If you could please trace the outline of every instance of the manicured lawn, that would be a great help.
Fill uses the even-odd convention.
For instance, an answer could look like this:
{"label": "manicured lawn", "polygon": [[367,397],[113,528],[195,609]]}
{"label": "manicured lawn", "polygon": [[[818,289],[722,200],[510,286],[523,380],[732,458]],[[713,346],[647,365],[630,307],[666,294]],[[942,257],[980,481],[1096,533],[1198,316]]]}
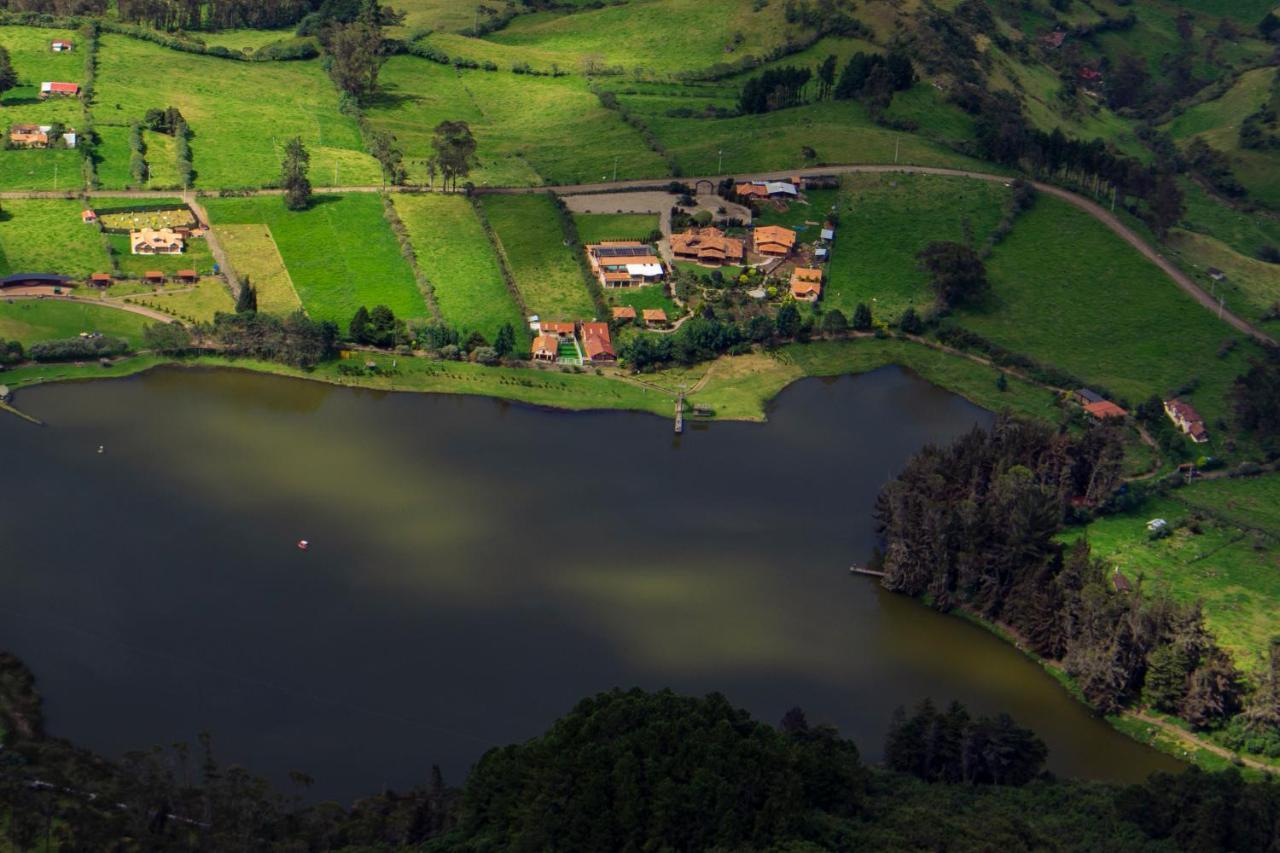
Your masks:
{"label": "manicured lawn", "polygon": [[752,219],[755,226],[779,225],[797,230],[800,242],[811,242],[819,237],[819,229],[836,204],[839,193],[833,190],[809,190],[804,192],[803,198],[789,203],[786,211],[779,211],[771,205],[766,206]]}
{"label": "manicured lawn", "polygon": [[666,288],[658,284],[643,287],[624,289],[605,290],[606,300],[610,305],[624,305],[636,308],[638,312],[644,309],[659,308],[665,311],[669,319],[674,320],[682,313],[667,293]]}
{"label": "manicured lawn", "polygon": [[218,224],[213,229],[237,274],[248,279],[256,291],[258,310],[279,315],[289,314],[303,307],[268,225],[262,224],[242,225]]}
{"label": "manicured lawn", "polygon": [[359,306],[387,305],[399,318],[424,319],[430,315],[396,240],[384,218],[381,199],[374,193],[345,195],[324,195],[315,197],[312,207],[302,212],[287,211],[280,197],[257,197],[208,199],[205,203],[213,224],[267,224],[305,309],[313,319],[334,321],[345,327]]}
{"label": "manicured lawn", "polygon": [[[364,152],[356,122],[337,112],[338,95],[318,61],[248,63],[172,51],[150,43],[110,34],[101,37],[94,114],[97,125],[126,127],[152,107],[178,106],[194,133],[191,144],[197,186],[214,187],[262,186],[278,183],[283,146],[292,136],[300,136],[310,152],[313,184],[324,185],[332,181],[335,165],[339,165],[342,183],[377,183],[380,173],[376,163]],[[122,173],[118,158],[124,155],[124,175],[128,171],[128,149],[112,144],[106,151],[105,174],[117,181]],[[173,158],[157,154],[156,165],[168,170]],[[165,74],[153,74],[154,68],[165,68]]]}
{"label": "manicured lawn", "polygon": [[1245,369],[1248,357],[1257,354],[1256,347],[1244,340],[1226,358],[1216,355],[1224,339],[1240,336],[1176,287],[1174,283],[1101,224],[1065,202],[1043,195],[1032,210],[1023,215],[987,264],[992,289],[983,306],[956,314],[962,324],[1010,349],[1060,367],[1135,404],[1154,394],[1167,396],[1181,389],[1207,419],[1212,436],[1218,419],[1226,410],[1225,395],[1232,380]]}
{"label": "manicured lawn", "polygon": [[527,338],[526,325],[515,300],[505,284],[494,249],[470,203],[459,195],[394,195],[397,212],[408,229],[420,269],[432,283],[435,298],[444,320],[464,333],[479,330],[491,343],[503,324],[512,323],[522,350]]}
{"label": "manicured lawn", "polygon": [[123,338],[135,347],[141,346],[143,329],[155,321],[126,311],[86,304],[48,299],[44,300],[28,300],[0,301],[0,338],[19,341],[25,345],[41,341],[76,337],[82,332],[99,332],[104,335]]}
{"label": "manicured lawn", "polygon": [[839,199],[839,222],[827,272],[828,281],[823,294],[824,306],[839,309],[849,316],[860,301],[869,305],[877,318],[894,322],[909,305],[921,310],[933,300],[926,273],[918,269],[917,253],[931,242],[941,240],[966,242],[968,234],[979,247],[1003,216],[1011,191],[1000,185],[980,180],[923,175],[846,175]]}
{"label": "manicured lawn", "polygon": [[185,321],[211,322],[217,312],[229,313],[235,311],[235,302],[222,279],[209,276],[203,278],[193,287],[185,285],[171,285],[156,291],[146,291],[129,297],[125,300],[171,314]]}
{"label": "manicured lawn", "polygon": [[431,155],[430,142],[435,125],[444,120],[467,120],[477,140],[479,164],[469,178],[478,185],[521,185],[594,181],[613,174],[616,159],[619,179],[666,175],[667,165],[647,147],[639,134],[611,111],[604,109],[581,77],[532,77],[505,72],[459,71],[413,56],[390,57],[379,77],[384,91],[366,110],[373,127],[393,133],[404,150],[412,180],[428,181],[424,161]]}
{"label": "manicured lawn", "polygon": [[49,199],[33,200],[4,200],[0,217],[0,273],[25,272],[53,273],[81,277],[108,270],[108,259],[103,247],[100,234],[96,228],[81,222],[82,203],[78,200]]}
{"label": "manicured lawn", "polygon": [[[1168,496],[1150,500],[1138,510],[1096,520],[1085,529],[1095,555],[1106,559],[1133,580],[1142,574],[1149,589],[1164,589],[1180,602],[1203,601],[1208,627],[1244,668],[1255,669],[1270,640],[1280,633],[1280,520],[1274,507],[1280,506],[1280,476],[1268,475],[1257,478],[1203,482],[1171,492]],[[1144,525],[1152,518],[1163,518],[1175,528],[1171,536],[1151,541]],[[1264,527],[1270,534],[1240,526]]]}
{"label": "manicured lawn", "polygon": [[480,198],[486,215],[497,236],[525,302],[530,311],[547,320],[581,319],[593,317],[595,312],[578,264],[564,244],[564,237],[553,201],[545,194],[522,196],[485,195]]}
{"label": "manicured lawn", "polygon": [[655,214],[587,214],[577,213],[573,216],[580,240],[584,245],[607,240],[644,240],[659,229],[659,217]]}
{"label": "manicured lawn", "polygon": [[204,239],[193,239],[186,241],[184,250],[181,254],[171,255],[135,255],[131,253],[129,235],[119,234],[110,234],[108,239],[121,275],[140,278],[146,271],[157,270],[169,275],[185,269],[194,269],[203,274],[212,274],[214,262],[207,243]]}

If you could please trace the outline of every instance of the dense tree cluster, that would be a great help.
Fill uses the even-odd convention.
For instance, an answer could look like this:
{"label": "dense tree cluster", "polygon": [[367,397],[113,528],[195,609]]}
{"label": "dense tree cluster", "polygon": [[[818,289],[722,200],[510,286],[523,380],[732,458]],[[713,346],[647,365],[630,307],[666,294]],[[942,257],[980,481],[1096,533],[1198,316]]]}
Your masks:
{"label": "dense tree cluster", "polygon": [[744,85],[739,98],[739,111],[743,113],[763,113],[804,103],[804,92],[814,75],[810,68],[789,65],[770,69],[748,80]]}
{"label": "dense tree cluster", "polygon": [[974,250],[963,244],[947,241],[936,241],[929,244],[916,255],[922,269],[929,274],[931,287],[934,292],[937,307],[944,312],[960,305],[979,302],[988,290],[985,266],[982,260]]}
{"label": "dense tree cluster", "polygon": [[915,456],[901,475],[881,492],[875,516],[884,539],[885,586],[908,595],[925,597],[937,608],[963,607],[1012,628],[1034,652],[1061,663],[1094,705],[1107,713],[1141,700],[1201,727],[1217,726],[1239,711],[1243,690],[1239,674],[1205,629],[1201,609],[1116,583],[1102,562],[1092,559],[1083,539],[1067,550],[1056,539],[1074,504],[1105,502],[1122,483],[1120,438],[1111,428],[1096,427],[1077,437],[1002,415],[988,432],[978,428],[946,448],[928,447]]}
{"label": "dense tree cluster", "polygon": [[307,368],[334,357],[338,340],[338,329],[334,323],[313,321],[300,311],[282,318],[252,310],[233,313],[217,313],[212,323],[196,325],[188,328],[176,323],[151,325],[143,333],[148,348],[168,354],[184,354],[196,351],[212,351],[220,354],[269,360]]}
{"label": "dense tree cluster", "polygon": [[930,782],[1009,785],[1024,785],[1039,774],[1048,754],[1046,745],[1031,730],[1018,726],[1007,714],[973,718],[962,704],[953,701],[945,711],[939,711],[930,700],[924,700],[909,717],[902,707],[895,710],[885,745],[885,764],[889,769],[909,774]]}
{"label": "dense tree cluster", "polygon": [[855,53],[848,61],[842,70],[834,90],[834,96],[838,99],[852,99],[865,98],[874,105],[882,107],[887,106],[894,92],[909,89],[915,82],[915,73],[910,59],[904,52],[894,50],[883,56],[879,54]]}
{"label": "dense tree cluster", "polygon": [[0,337],[0,365],[8,365],[20,362],[24,359],[24,350],[22,344],[18,341],[6,341]]}
{"label": "dense tree cluster", "polygon": [[1254,360],[1247,372],[1236,379],[1230,392],[1230,400],[1237,428],[1256,435],[1270,453],[1280,453],[1280,349],[1271,348],[1264,359]]}
{"label": "dense tree cluster", "polygon": [[391,309],[384,305],[377,305],[371,312],[363,305],[357,310],[348,327],[348,340],[354,343],[386,348],[409,343],[410,336],[404,321],[395,317]]}
{"label": "dense tree cluster", "polygon": [[100,335],[43,341],[31,344],[27,349],[26,356],[34,361],[63,361],[89,359],[121,355],[127,353],[130,349],[129,343],[123,339]]}

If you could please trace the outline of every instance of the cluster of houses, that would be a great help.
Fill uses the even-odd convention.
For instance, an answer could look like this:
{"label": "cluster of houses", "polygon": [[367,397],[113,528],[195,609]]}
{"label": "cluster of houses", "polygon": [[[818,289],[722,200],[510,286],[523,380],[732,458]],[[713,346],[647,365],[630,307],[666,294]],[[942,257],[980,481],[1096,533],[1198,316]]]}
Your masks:
{"label": "cluster of houses", "polygon": [[[712,267],[742,264],[749,259],[748,252],[766,263],[766,272],[774,269],[792,258],[796,253],[799,241],[797,232],[789,228],[771,225],[754,228],[746,240],[728,237],[720,229],[712,227],[692,228],[671,236],[672,253],[676,257]],[[797,265],[792,271],[790,278],[790,294],[799,301],[816,302],[821,296],[823,281],[823,271],[816,267]],[[826,242],[834,239],[835,231],[831,223],[825,223],[820,233],[820,241]],[[823,246],[816,246],[813,253],[814,260],[820,261],[826,258],[828,250]]]}
{"label": "cluster of houses", "polygon": [[54,125],[42,125],[23,123],[16,123],[10,126],[8,134],[8,141],[12,147],[31,148],[48,148],[55,144],[59,139],[69,148],[75,148],[77,144],[77,134],[73,128],[64,129],[59,133],[55,133]]}
{"label": "cluster of houses", "polygon": [[582,362],[597,365],[616,364],[617,356],[612,344],[608,323],[601,322],[583,322],[579,324],[569,321],[542,321],[531,317],[530,327],[536,333],[531,348],[531,356],[534,361],[555,362],[559,360],[561,346],[565,343],[576,346],[581,355]]}
{"label": "cluster of houses", "polygon": [[1083,388],[1077,390],[1074,396],[1085,412],[1092,420],[1103,421],[1114,418],[1126,418],[1129,412],[1091,389]]}

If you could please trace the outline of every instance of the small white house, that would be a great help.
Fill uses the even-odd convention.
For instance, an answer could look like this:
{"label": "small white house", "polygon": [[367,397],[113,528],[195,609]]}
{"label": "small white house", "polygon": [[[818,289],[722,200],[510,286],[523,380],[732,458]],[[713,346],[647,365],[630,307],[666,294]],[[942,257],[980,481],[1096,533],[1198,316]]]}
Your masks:
{"label": "small white house", "polygon": [[834,240],[835,232],[833,228],[824,227],[821,231],[820,234],[821,239],[828,241]]}
{"label": "small white house", "polygon": [[1168,524],[1166,520],[1162,518],[1156,518],[1147,522],[1146,528],[1149,533],[1157,533],[1166,530],[1168,526]]}
{"label": "small white house", "polygon": [[540,333],[540,319],[539,315],[530,315],[527,319],[529,330],[535,333]]}

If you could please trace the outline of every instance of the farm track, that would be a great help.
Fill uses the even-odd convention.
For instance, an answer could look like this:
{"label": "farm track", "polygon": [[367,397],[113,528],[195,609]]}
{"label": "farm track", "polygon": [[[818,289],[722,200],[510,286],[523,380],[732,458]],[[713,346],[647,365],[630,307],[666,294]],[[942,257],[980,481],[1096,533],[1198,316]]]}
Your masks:
{"label": "farm track", "polygon": [[136,304],[114,299],[94,299],[65,295],[33,295],[7,294],[3,297],[7,300],[45,300],[71,302],[114,309],[136,314],[165,323],[172,323],[177,319],[168,314]]}
{"label": "farm track", "polygon": [[[1153,263],[1181,289],[1208,310],[1220,314],[1221,319],[1237,330],[1268,346],[1278,343],[1271,336],[1234,313],[1223,308],[1193,280],[1108,210],[1084,196],[1057,186],[1037,181],[1030,181],[1037,190],[1064,200],[1097,220]],[[867,173],[878,174],[902,173],[962,177],[1001,183],[1013,180],[1014,176],[938,167],[886,164],[863,164],[793,169],[732,176],[744,180],[773,180],[794,177]],[[711,176],[675,178],[669,177],[554,186],[478,188],[480,194],[511,194],[554,193],[558,195],[588,194],[656,188],[660,189],[677,180],[686,183],[709,181],[715,185],[723,176]],[[56,192],[0,192],[0,199],[57,199],[80,196],[89,197],[136,198],[173,197],[182,193],[158,190],[107,191],[99,190],[78,193]],[[425,192],[434,190],[419,187],[386,187],[369,185],[360,186],[316,187],[316,193]],[[284,194],[282,189],[245,190],[244,195],[267,196]]]}

